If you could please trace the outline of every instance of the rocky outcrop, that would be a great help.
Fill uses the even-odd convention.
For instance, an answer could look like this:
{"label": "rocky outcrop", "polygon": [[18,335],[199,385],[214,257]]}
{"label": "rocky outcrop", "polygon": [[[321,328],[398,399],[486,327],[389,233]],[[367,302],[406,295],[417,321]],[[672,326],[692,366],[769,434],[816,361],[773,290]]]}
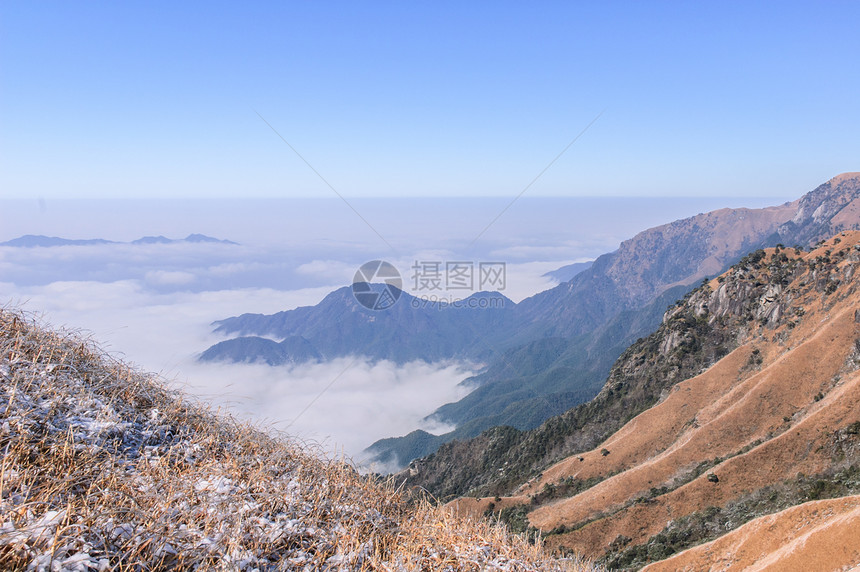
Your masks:
{"label": "rocky outcrop", "polygon": [[860,211],[860,173],[844,173],[833,178],[802,197],[797,203],[796,213],[791,219],[780,226],[777,231],[785,245],[806,245],[845,230],[860,230],[860,221],[857,216]]}

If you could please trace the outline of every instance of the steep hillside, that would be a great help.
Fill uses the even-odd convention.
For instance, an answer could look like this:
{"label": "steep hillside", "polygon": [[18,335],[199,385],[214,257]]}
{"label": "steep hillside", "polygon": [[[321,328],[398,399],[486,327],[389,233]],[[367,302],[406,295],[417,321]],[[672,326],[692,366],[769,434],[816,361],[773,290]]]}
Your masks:
{"label": "steep hillside", "polygon": [[599,257],[588,271],[581,273],[569,282],[523,301],[517,311],[528,314],[535,328],[552,335],[571,336],[589,331],[620,311],[641,307],[672,285],[693,284],[720,272],[746,253],[767,244],[780,226],[793,217],[798,206],[796,202],[763,209],[723,209],[676,221],[644,231],[622,243],[617,251]]}
{"label": "steep hillside", "polygon": [[860,173],[854,172],[840,174],[805,195],[797,201],[797,210],[791,220],[781,225],[777,231],[782,243],[789,245],[799,244],[806,245],[845,230],[858,230],[858,217],[860,217]]}
{"label": "steep hillside", "polygon": [[18,312],[0,311],[0,569],[68,571],[107,570],[325,570],[351,571],[450,570],[589,570],[579,559],[553,559],[520,537],[511,537],[503,528],[457,518],[423,500],[411,500],[385,484],[361,476],[347,463],[323,460],[293,443],[216,414],[168,389],[156,377],[138,372],[109,358],[80,336],[42,329]]}
{"label": "steep hillside", "polygon": [[[613,568],[636,568],[722,534],[758,516],[776,512],[806,501],[860,493],[860,313],[860,276],[860,232],[843,233],[810,252],[781,248],[753,252],[720,278],[705,284],[667,312],[660,330],[631,347],[617,363],[601,395],[605,405],[567,439],[590,446],[547,468],[503,499],[461,499],[455,503],[461,511],[475,513],[502,508],[502,517],[526,522],[543,531],[548,545],[562,551],[577,550],[602,558]],[[644,396],[649,385],[651,399],[659,388],[658,400],[609,436],[591,448],[592,428],[625,410],[612,410],[610,396]]]}

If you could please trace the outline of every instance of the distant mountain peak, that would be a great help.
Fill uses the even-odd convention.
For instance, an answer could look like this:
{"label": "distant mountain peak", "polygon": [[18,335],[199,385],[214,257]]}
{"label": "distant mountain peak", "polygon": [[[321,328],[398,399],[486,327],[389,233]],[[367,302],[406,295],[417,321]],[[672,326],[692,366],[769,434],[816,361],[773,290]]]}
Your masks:
{"label": "distant mountain peak", "polygon": [[860,229],[858,218],[860,211],[860,173],[843,173],[822,184],[796,201],[797,206],[796,215],[779,227],[778,232],[784,244],[789,245],[797,244],[808,245],[840,231]]}
{"label": "distant mountain peak", "polygon": [[469,296],[467,299],[497,299],[502,300],[513,303],[510,299],[500,292],[498,291],[479,291]]}
{"label": "distant mountain peak", "polygon": [[202,243],[203,242],[228,244],[237,245],[238,243],[229,240],[223,239],[219,239],[202,234],[197,233],[193,233],[188,235],[183,241],[188,242]]}
{"label": "distant mountain peak", "polygon": [[134,244],[163,244],[186,243],[216,243],[236,245],[236,242],[214,238],[206,235],[193,233],[182,239],[171,239],[162,235],[154,236],[146,236],[131,242]]}
{"label": "distant mountain peak", "polygon": [[107,244],[113,244],[113,241],[102,239],[69,239],[58,237],[53,237],[42,235],[23,235],[23,236],[7,241],[0,243],[0,246],[22,247],[26,248],[35,247],[73,246]]}
{"label": "distant mountain peak", "polygon": [[162,244],[174,242],[174,240],[166,238],[162,235],[156,236],[146,236],[132,241],[131,244]]}

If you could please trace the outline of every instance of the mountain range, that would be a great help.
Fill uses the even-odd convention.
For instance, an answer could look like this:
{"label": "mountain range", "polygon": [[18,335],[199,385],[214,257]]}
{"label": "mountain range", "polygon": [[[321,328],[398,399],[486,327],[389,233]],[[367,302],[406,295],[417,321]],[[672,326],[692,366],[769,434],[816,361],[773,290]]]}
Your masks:
{"label": "mountain range", "polygon": [[860,305],[860,232],[842,232],[809,251],[779,247],[751,252],[727,272],[705,283],[666,311],[659,329],[630,346],[615,364],[599,396],[525,433],[499,427],[470,442],[447,444],[432,456],[412,463],[399,477],[409,485],[423,487],[435,494],[469,494],[450,503],[460,513],[497,518],[524,532],[540,533],[548,547],[595,557],[612,570],[637,569],[654,562],[647,570],[765,569],[834,570],[860,563],[860,509]]}
{"label": "mountain range", "polygon": [[29,248],[36,247],[77,246],[113,244],[163,244],[186,243],[219,243],[236,245],[236,242],[214,238],[201,234],[190,234],[186,237],[181,239],[170,239],[163,236],[146,236],[126,243],[102,239],[70,239],[40,235],[26,235],[0,243],[0,246],[19,247]]}
{"label": "mountain range", "polygon": [[[374,461],[402,464],[434,452],[442,443],[474,437],[491,427],[508,426],[523,431],[594,397],[601,389],[613,363],[629,344],[657,328],[666,307],[706,278],[718,274],[752,250],[775,245],[808,245],[843,230],[860,228],[860,174],[848,173],[835,177],[793,202],[761,209],[720,209],[649,229],[622,243],[618,250],[598,257],[592,264],[558,286],[517,303],[505,301],[504,309],[490,312],[439,307],[414,311],[415,299],[408,296],[384,312],[366,310],[356,303],[347,287],[334,292],[317,305],[271,315],[248,314],[214,323],[218,332],[236,337],[202,353],[203,359],[281,363],[300,361],[305,354],[292,355],[278,344],[285,338],[297,336],[309,342],[313,351],[326,358],[355,354],[401,362],[411,360],[467,359],[488,364],[481,373],[463,382],[477,388],[460,401],[442,406],[429,417],[458,427],[446,435],[434,435],[421,431],[376,442],[366,451]],[[268,343],[247,341],[250,337],[271,338]]]}

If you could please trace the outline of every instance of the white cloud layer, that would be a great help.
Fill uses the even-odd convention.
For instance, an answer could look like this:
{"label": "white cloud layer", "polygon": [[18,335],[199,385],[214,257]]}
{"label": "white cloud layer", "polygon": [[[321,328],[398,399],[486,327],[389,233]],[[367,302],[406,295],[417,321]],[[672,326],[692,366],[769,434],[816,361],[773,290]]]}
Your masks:
{"label": "white cloud layer", "polygon": [[[412,363],[401,366],[343,358],[331,362],[290,367],[198,364],[194,357],[220,339],[212,333],[211,322],[244,313],[272,313],[318,302],[332,290],[348,284],[361,263],[375,259],[389,260],[402,272],[404,290],[412,291],[414,261],[506,262],[507,282],[503,293],[516,302],[555,285],[541,275],[571,262],[591,258],[615,248],[620,241],[649,226],[705,210],[718,200],[531,199],[524,197],[511,207],[510,199],[407,200],[362,198],[351,202],[373,229],[339,200],[109,201],[0,201],[0,242],[25,234],[129,241],[148,234],[178,238],[196,232],[241,243],[236,245],[206,243],[124,244],[38,248],[0,247],[0,302],[33,311],[53,325],[84,329],[107,350],[234,411],[355,457],[374,440],[411,432],[440,405],[463,396],[458,383],[471,373],[465,365]],[[456,296],[466,298],[472,291],[457,291]]]}
{"label": "white cloud layer", "polygon": [[424,423],[422,419],[440,405],[463,397],[467,392],[457,384],[472,373],[462,364],[430,364],[418,361],[399,366],[387,361],[372,363],[363,358],[345,357],[328,362],[276,367],[240,364],[197,364],[185,381],[190,392],[213,402],[229,405],[233,411],[303,440],[318,442],[329,452],[343,452],[359,464],[363,462],[361,451],[377,439],[405,434],[417,428],[438,432],[453,429]]}
{"label": "white cloud layer", "polygon": [[81,329],[113,355],[159,374],[187,392],[254,422],[283,431],[299,439],[318,443],[331,453],[343,453],[361,463],[361,451],[377,439],[403,434],[420,427],[436,431],[449,428],[422,425],[422,419],[441,405],[466,395],[459,383],[472,373],[464,364],[415,362],[398,366],[387,361],[372,363],[362,358],[341,358],[329,362],[276,367],[262,365],[197,363],[195,355],[221,339],[211,333],[211,321],[244,312],[270,313],[319,302],[332,288],[326,287],[283,292],[264,288],[194,293],[186,292],[163,294],[152,292],[133,279],[109,283],[65,281],[27,288],[0,282],[0,298],[33,313],[50,326]]}

